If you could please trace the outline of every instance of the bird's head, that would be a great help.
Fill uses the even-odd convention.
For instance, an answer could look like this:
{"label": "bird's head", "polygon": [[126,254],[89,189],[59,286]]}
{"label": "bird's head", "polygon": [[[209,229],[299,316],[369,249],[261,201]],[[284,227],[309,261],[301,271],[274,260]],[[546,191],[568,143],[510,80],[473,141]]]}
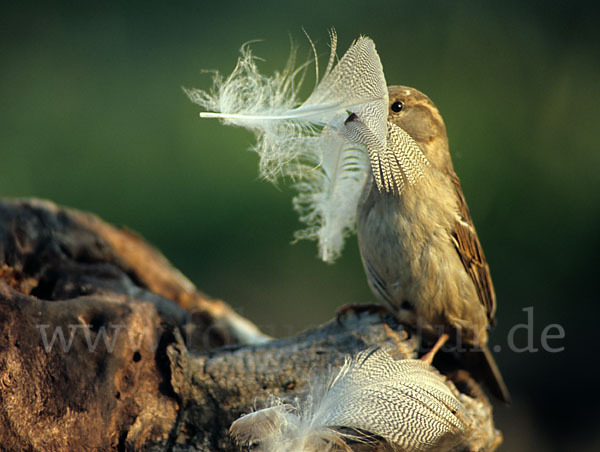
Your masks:
{"label": "bird's head", "polygon": [[410,87],[396,85],[388,87],[389,97],[389,105],[388,120],[400,127],[415,140],[431,164],[440,167],[445,165],[449,157],[445,124],[436,106],[424,93]]}

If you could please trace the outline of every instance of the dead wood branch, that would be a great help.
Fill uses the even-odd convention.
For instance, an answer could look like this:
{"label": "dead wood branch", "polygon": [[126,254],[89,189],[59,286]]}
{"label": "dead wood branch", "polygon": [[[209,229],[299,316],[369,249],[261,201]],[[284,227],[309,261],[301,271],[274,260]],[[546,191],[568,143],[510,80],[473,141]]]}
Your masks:
{"label": "dead wood branch", "polygon": [[[227,433],[230,423],[240,415],[263,405],[272,394],[294,396],[307,390],[312,376],[340,364],[345,356],[371,345],[395,340],[403,357],[413,356],[418,343],[388,318],[396,333],[378,316],[349,317],[342,327],[334,321],[291,338],[270,341],[252,323],[236,314],[226,303],[206,297],[159,253],[134,233],[108,225],[92,215],[58,207],[52,203],[35,200],[0,201],[0,449],[44,451],[65,450],[129,450],[218,451],[235,450]],[[485,397],[460,397],[479,424],[462,450],[493,450],[501,436],[492,426],[491,408]]]}

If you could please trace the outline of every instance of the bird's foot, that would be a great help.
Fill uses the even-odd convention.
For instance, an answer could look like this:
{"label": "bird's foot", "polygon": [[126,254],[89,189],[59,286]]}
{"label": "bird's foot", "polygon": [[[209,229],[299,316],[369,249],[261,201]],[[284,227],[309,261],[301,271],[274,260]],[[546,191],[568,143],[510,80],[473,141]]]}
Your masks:
{"label": "bird's foot", "polygon": [[389,312],[384,306],[377,304],[372,303],[368,304],[346,304],[337,309],[336,316],[337,323],[341,326],[343,326],[342,318],[349,313],[353,313],[355,315],[359,315],[365,312],[370,313],[368,314],[378,313],[383,320],[383,316]]}
{"label": "bird's foot", "polygon": [[448,334],[444,333],[438,339],[430,351],[428,352],[419,359],[431,365],[436,353],[437,353],[442,346],[446,343],[449,338]]}

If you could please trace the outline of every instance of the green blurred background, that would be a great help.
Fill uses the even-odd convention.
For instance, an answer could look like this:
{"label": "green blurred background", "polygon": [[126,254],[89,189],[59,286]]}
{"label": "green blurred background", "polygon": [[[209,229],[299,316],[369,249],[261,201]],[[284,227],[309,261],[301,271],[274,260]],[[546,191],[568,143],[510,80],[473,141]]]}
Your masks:
{"label": "green blurred background", "polygon": [[[302,26],[327,56],[327,29],[335,26],[340,39],[339,54],[361,33],[375,40],[389,84],[409,84],[429,94],[445,116],[454,161],[491,267],[499,300],[498,325],[490,341],[504,348],[496,356],[516,400],[511,408],[498,407],[497,422],[505,435],[504,450],[599,450],[598,370],[597,319],[600,312],[597,260],[600,249],[600,157],[598,139],[600,124],[600,16],[591,2],[511,1],[345,1],[181,2],[134,1],[108,5],[74,2],[4,6],[0,19],[0,95],[0,195],[8,197],[34,196],[93,212],[108,221],[138,230],[205,292],[224,299],[271,334],[283,337],[330,319],[340,304],[375,300],[367,287],[354,237],[350,239],[342,258],[332,267],[318,261],[314,242],[289,245],[294,231],[300,227],[291,205],[292,192],[284,185],[275,187],[257,178],[257,156],[246,150],[254,141],[249,132],[198,118],[199,108],[187,100],[180,87],[210,88],[211,78],[202,69],[218,69],[227,75],[233,68],[242,42],[260,38],[253,51],[266,60],[261,69],[268,74],[286,64],[291,38],[300,46],[300,57],[310,56]],[[507,350],[507,334],[513,325],[527,321],[523,307],[534,306],[534,338],[536,347],[547,324],[561,323],[567,336],[549,343],[566,349],[561,353],[514,353]],[[520,331],[517,343],[526,344],[526,334]]]}

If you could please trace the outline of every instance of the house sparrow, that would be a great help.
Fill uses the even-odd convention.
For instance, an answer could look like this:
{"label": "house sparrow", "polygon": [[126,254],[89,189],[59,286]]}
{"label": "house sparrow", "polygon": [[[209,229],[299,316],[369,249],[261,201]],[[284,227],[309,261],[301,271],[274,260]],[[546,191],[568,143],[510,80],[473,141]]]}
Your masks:
{"label": "house sparrow", "polygon": [[437,108],[427,96],[411,87],[393,86],[389,88],[388,131],[398,126],[414,140],[429,163],[420,179],[414,183],[394,183],[394,190],[379,189],[376,178],[371,172],[364,188],[358,208],[358,242],[369,285],[379,301],[397,317],[401,323],[410,325],[429,338],[448,337],[457,348],[466,347],[465,362],[470,371],[485,382],[493,394],[508,403],[510,396],[495,362],[487,346],[487,328],[493,322],[496,306],[495,295],[488,266],[475,230],[459,181],[452,164],[444,122]]}

